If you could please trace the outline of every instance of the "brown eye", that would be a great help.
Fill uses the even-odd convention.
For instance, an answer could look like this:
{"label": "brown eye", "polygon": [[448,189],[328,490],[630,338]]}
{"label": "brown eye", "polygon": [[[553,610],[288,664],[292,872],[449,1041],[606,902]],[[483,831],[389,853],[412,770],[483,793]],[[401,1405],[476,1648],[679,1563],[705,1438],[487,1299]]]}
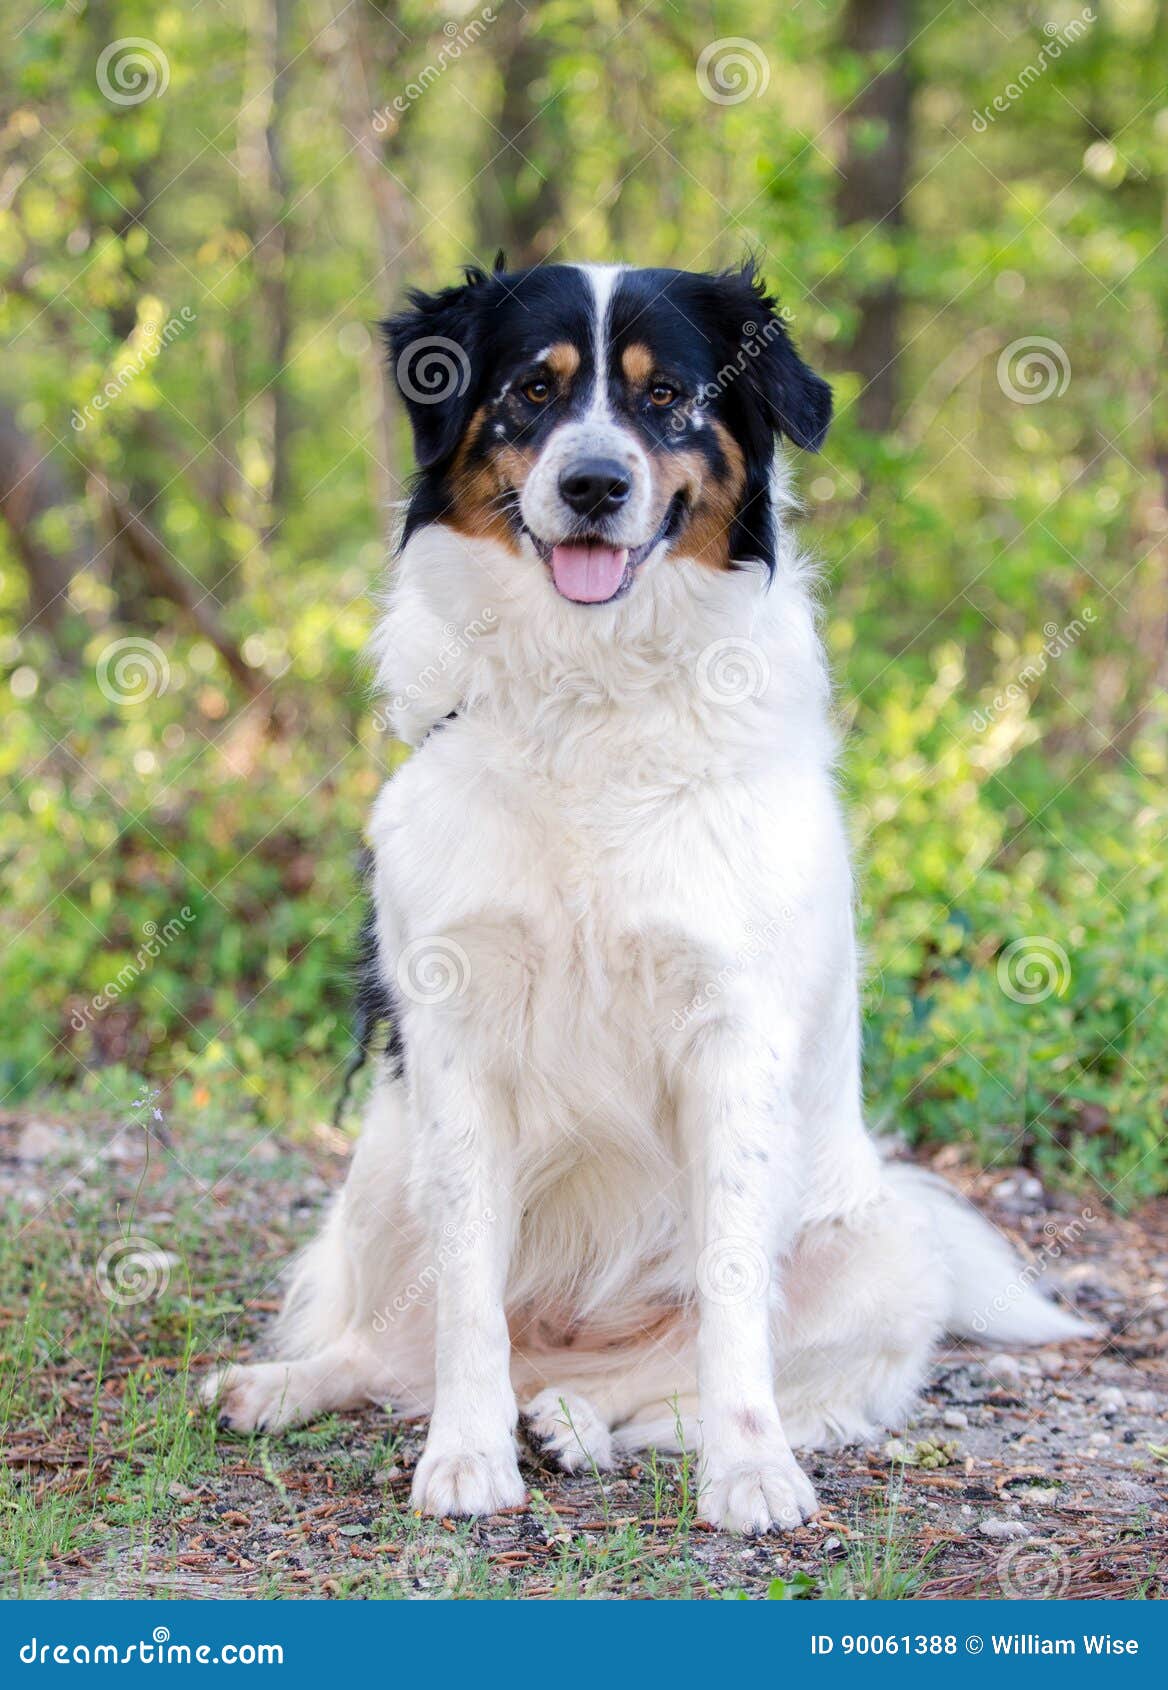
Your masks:
{"label": "brown eye", "polygon": [[525,384],[522,389],[523,396],[530,402],[537,405],[543,405],[551,396],[551,388],[549,383],[545,380],[537,378]]}
{"label": "brown eye", "polygon": [[663,382],[656,382],[649,388],[649,397],[653,405],[658,408],[666,408],[673,404],[679,396],[677,390],[670,384]]}

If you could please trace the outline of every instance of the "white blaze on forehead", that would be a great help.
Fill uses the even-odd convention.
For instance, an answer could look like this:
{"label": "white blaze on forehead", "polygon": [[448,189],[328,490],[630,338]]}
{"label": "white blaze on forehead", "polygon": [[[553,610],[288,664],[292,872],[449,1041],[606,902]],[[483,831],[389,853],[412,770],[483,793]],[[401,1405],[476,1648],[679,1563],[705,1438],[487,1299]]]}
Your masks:
{"label": "white blaze on forehead", "polygon": [[589,411],[589,417],[605,418],[609,416],[608,391],[609,353],[611,326],[611,304],[616,282],[625,267],[621,265],[578,265],[592,290],[594,310],[594,359],[595,369],[593,395]]}
{"label": "white blaze on forehead", "polygon": [[623,266],[580,265],[579,269],[590,291],[593,304],[592,336],[595,371],[591,396],[585,412],[557,423],[549,434],[521,491],[520,512],[528,529],[546,543],[556,544],[579,529],[579,515],[565,503],[560,484],[564,473],[583,458],[615,459],[627,469],[631,482],[629,497],[618,515],[607,519],[604,532],[610,546],[635,548],[649,539],[652,514],[652,479],[647,455],[635,432],[612,413],[609,392],[612,298]]}

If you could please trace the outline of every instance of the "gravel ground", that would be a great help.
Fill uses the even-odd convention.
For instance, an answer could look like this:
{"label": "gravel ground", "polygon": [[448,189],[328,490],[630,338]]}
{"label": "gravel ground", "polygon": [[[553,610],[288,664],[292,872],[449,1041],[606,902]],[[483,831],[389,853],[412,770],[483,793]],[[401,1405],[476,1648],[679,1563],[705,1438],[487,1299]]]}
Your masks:
{"label": "gravel ground", "polygon": [[970,1175],[950,1153],[943,1170],[1019,1241],[1032,1272],[1059,1287],[1110,1335],[1048,1350],[1003,1355],[965,1345],[940,1352],[917,1414],[873,1446],[807,1458],[822,1504],[815,1521],[788,1537],[742,1542],[708,1530],[694,1518],[692,1475],[684,1462],[641,1463],[614,1475],[566,1478],[528,1456],[529,1507],[471,1524],[420,1522],[408,1509],[409,1478],[425,1428],[371,1408],[275,1438],[226,1439],[190,1407],[189,1378],[223,1353],[246,1353],[276,1300],[276,1273],[342,1175],[349,1144],[328,1127],[296,1145],[199,1118],[197,1102],[176,1122],[148,1103],[118,1121],[94,1109],[43,1110],[0,1120],[0,1194],[9,1207],[0,1336],[15,1383],[5,1397],[0,1588],[6,1595],[349,1596],[871,1597],[1161,1597],[1168,1588],[1168,1200],[1121,1218],[1095,1193],[1051,1194],[1023,1170]]}

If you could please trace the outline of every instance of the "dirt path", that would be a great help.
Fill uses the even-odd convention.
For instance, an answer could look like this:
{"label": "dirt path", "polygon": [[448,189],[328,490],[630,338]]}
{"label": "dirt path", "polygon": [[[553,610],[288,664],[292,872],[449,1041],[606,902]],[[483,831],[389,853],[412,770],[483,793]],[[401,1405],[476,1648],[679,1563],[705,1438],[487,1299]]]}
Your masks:
{"label": "dirt path", "polygon": [[469,1525],[421,1522],[408,1509],[409,1478],[425,1428],[369,1408],[276,1438],[224,1439],[190,1406],[188,1375],[256,1340],[276,1297],[275,1275],[342,1174],[347,1144],[325,1127],[306,1145],[255,1137],[198,1112],[168,1121],[148,1099],[118,1119],[71,1104],[0,1121],[0,1192],[10,1212],[0,1264],[0,1335],[4,1352],[1,1588],[6,1595],[351,1596],[878,1596],[1164,1596],[1168,1585],[1168,1201],[1123,1219],[1084,1195],[1054,1198],[1022,1171],[956,1179],[1023,1245],[1032,1274],[1063,1287],[1111,1337],[1012,1356],[961,1346],[939,1354],[928,1390],[911,1422],[871,1447],[808,1458],[822,1505],[815,1522],[788,1537],[743,1543],[706,1530],[694,1517],[691,1464],[648,1461],[611,1476],[566,1479],[527,1457],[531,1507]]}

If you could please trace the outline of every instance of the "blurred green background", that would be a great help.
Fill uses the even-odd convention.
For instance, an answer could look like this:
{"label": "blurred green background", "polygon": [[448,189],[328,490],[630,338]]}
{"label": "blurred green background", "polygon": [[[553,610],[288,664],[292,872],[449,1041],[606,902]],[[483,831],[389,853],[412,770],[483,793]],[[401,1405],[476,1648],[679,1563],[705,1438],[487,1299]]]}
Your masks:
{"label": "blurred green background", "polygon": [[1165,355],[1168,5],[1159,0],[942,5],[910,0],[640,7],[634,0],[450,6],[262,0],[165,6],[74,0],[11,11],[0,139],[0,646],[4,992],[0,1004],[0,1095],[9,1109],[64,1085],[125,1106],[139,1086],[293,1128],[329,1114],[348,1050],[349,971],[362,900],[353,864],[365,816],[394,751],[375,730],[362,659],[385,566],[386,534],[410,467],[405,426],[380,363],[376,325],[407,284],[446,281],[472,259],[602,258],[710,269],[757,250],[805,355],[835,382],[839,417],[823,455],[798,462],[807,541],[825,561],[826,633],[839,683],[865,940],[868,1090],[874,1120],[933,1145],[946,1139],[1065,1180],[1100,1179],[1125,1203],[1165,1186],[1165,704],[1168,663],[1168,419],[1156,401]]}

